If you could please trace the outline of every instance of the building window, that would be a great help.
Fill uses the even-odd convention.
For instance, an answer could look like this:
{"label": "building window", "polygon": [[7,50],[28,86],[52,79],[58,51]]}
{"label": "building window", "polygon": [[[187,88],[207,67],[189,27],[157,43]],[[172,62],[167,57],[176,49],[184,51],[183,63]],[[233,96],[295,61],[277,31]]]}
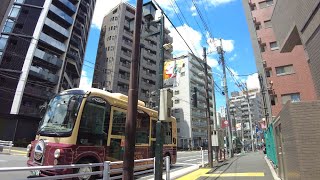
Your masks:
{"label": "building window", "polygon": [[178,95],[179,94],[179,90],[176,90],[175,93],[175,95]]}
{"label": "building window", "polygon": [[261,52],[265,52],[266,45],[264,44],[260,44],[260,50]]}
{"label": "building window", "polygon": [[174,109],[174,113],[179,113],[179,109]]}
{"label": "building window", "polygon": [[271,28],[272,26],[271,20],[266,20],[268,21],[264,21],[264,28]]}
{"label": "building window", "polygon": [[294,102],[298,102],[302,101],[300,99],[300,93],[293,93],[291,94],[282,95],[281,97],[282,101],[282,104],[286,104],[288,100],[289,101]]}
{"label": "building window", "polygon": [[260,30],[262,27],[260,22],[256,22],[258,23],[255,23],[255,26],[256,30]]}
{"label": "building window", "polygon": [[276,105],[278,101],[277,96],[278,95],[272,95],[270,96],[271,104],[272,106]]}
{"label": "building window", "polygon": [[266,8],[273,5],[273,3],[274,5],[273,0],[267,0],[265,1],[259,2],[259,8],[261,9]]}
{"label": "building window", "polygon": [[177,132],[180,133],[180,128],[177,128]]}
{"label": "building window", "polygon": [[185,76],[185,72],[181,72],[180,76],[181,74],[181,76]]}
{"label": "building window", "polygon": [[278,50],[279,48],[279,47],[276,41],[274,42],[270,42],[270,49],[273,50]]}
{"label": "building window", "polygon": [[266,71],[266,77],[271,77],[272,73],[272,69],[271,68],[267,68]]}
{"label": "building window", "polygon": [[179,100],[177,98],[175,101],[175,104],[179,104]]}
{"label": "building window", "polygon": [[176,121],[179,122],[180,122],[180,118],[176,118]]}
{"label": "building window", "polygon": [[277,76],[286,75],[294,73],[293,65],[288,65],[286,66],[276,67],[275,70],[276,68],[276,72]]}

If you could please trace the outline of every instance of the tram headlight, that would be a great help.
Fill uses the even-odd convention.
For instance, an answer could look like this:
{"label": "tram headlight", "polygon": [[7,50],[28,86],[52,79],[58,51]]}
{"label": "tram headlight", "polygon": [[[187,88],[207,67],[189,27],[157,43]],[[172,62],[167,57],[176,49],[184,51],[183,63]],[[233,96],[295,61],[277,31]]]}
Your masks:
{"label": "tram headlight", "polygon": [[60,153],[61,153],[60,149],[56,149],[54,153],[54,156],[56,159],[60,157]]}

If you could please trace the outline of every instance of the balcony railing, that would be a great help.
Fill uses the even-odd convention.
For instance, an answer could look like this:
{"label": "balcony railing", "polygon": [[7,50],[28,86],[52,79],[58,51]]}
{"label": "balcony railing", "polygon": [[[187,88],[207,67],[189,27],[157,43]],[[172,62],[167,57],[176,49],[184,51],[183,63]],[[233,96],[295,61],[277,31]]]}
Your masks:
{"label": "balcony railing", "polygon": [[66,51],[66,45],[63,43],[57,40],[42,32],[41,32],[40,36],[40,40],[41,40],[46,43],[53,47],[58,49],[64,52]]}
{"label": "balcony railing", "polygon": [[62,65],[62,60],[55,56],[40,50],[41,49],[36,49],[34,55],[36,57],[46,62],[51,64],[52,65],[53,65],[58,68],[60,68]]}
{"label": "balcony railing", "polygon": [[41,68],[41,67],[32,66],[31,65],[29,74],[33,76],[41,79],[44,80],[48,81],[55,84],[57,83],[59,78],[58,77],[58,76],[49,72],[49,70]]}
{"label": "balcony railing", "polygon": [[61,26],[48,18],[46,18],[45,23],[45,25],[49,26],[51,28],[62,35],[67,38],[70,36],[70,32],[66,29]]}
{"label": "balcony railing", "polygon": [[68,15],[64,12],[52,4],[51,5],[49,9],[49,10],[58,16],[65,21],[71,25],[73,24],[73,18]]}
{"label": "balcony railing", "polygon": [[76,7],[68,0],[57,0],[66,6],[68,8],[74,12],[76,12]]}
{"label": "balcony railing", "polygon": [[24,93],[32,96],[37,97],[48,100],[49,99],[53,97],[55,93],[41,89],[40,89],[36,87],[29,86],[25,86]]}
{"label": "balcony railing", "polygon": [[122,54],[126,56],[131,58],[131,53],[130,53],[123,51],[122,50]]}

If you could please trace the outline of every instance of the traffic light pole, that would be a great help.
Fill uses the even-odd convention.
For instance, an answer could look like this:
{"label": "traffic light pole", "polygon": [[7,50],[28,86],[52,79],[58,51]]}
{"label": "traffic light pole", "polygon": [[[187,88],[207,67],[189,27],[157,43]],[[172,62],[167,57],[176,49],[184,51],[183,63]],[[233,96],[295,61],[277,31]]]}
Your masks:
{"label": "traffic light pole", "polygon": [[204,76],[205,82],[205,91],[206,101],[207,121],[207,127],[208,145],[208,162],[211,169],[213,166],[213,159],[212,142],[212,138],[211,123],[212,125],[210,118],[210,110],[209,95],[208,82],[208,78],[207,61],[206,49],[204,46],[203,50],[204,62],[204,72],[205,78]]}
{"label": "traffic light pole", "polygon": [[130,79],[128,95],[128,108],[126,121],[125,126],[125,148],[124,152],[123,171],[123,180],[134,180],[134,159],[135,145],[136,123],[137,112],[138,96],[138,88],[139,72],[140,50],[140,39],[142,19],[142,14],[143,0],[137,0],[136,6],[135,19],[134,37],[133,42],[134,46],[133,47],[133,52],[130,72]]}
{"label": "traffic light pole", "polygon": [[226,102],[226,118],[228,121],[228,130],[229,134],[228,138],[229,144],[229,157],[231,157],[231,159],[234,155],[233,149],[232,134],[232,122],[230,118],[230,114],[229,101],[228,91],[226,75],[226,69],[225,65],[224,52],[222,46],[222,41],[220,38],[221,46],[220,46],[217,47],[217,51],[220,56],[220,60],[222,65],[223,73],[223,83],[225,96]]}

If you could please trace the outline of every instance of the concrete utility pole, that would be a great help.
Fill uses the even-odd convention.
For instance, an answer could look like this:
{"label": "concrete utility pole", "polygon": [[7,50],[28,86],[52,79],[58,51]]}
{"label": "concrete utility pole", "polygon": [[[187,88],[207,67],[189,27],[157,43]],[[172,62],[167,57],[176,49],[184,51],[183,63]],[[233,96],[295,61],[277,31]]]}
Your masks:
{"label": "concrete utility pole", "polygon": [[125,126],[125,148],[124,152],[123,171],[123,180],[134,180],[134,159],[135,145],[136,123],[137,114],[138,94],[139,68],[140,54],[140,39],[142,19],[142,14],[143,0],[137,0],[136,6],[135,19],[134,35],[133,42],[133,50],[131,66],[130,72],[130,79],[128,95],[128,108],[126,121]]}
{"label": "concrete utility pole", "polygon": [[158,87],[159,92],[158,111],[158,119],[156,125],[156,135],[155,164],[155,171],[156,169],[155,176],[155,180],[162,180],[163,164],[163,131],[162,124],[159,117],[160,115],[160,91],[163,87],[163,76],[164,56],[164,25],[164,14],[162,9],[160,9],[161,13],[160,26],[160,55],[159,68]]}
{"label": "concrete utility pole", "polygon": [[[215,83],[213,75],[212,78],[212,83],[213,93],[212,91],[213,98],[213,102],[214,106],[213,111],[214,117],[213,115],[214,119],[214,133],[218,133],[217,123],[216,108],[216,104],[215,89]],[[218,162],[219,150],[219,144],[218,142],[217,146],[214,146],[215,155],[215,159],[217,163]],[[216,140],[219,142],[219,139]]]}
{"label": "concrete utility pole", "polygon": [[217,51],[220,56],[220,60],[222,65],[223,71],[223,83],[225,96],[226,102],[226,118],[228,121],[228,130],[229,138],[228,136],[229,146],[229,157],[233,157],[234,155],[233,149],[232,132],[232,122],[230,118],[230,113],[229,100],[228,91],[226,75],[226,71],[224,55],[224,51],[222,45],[222,41],[220,38],[220,41],[221,45],[217,47]]}
{"label": "concrete utility pole", "polygon": [[245,84],[246,97],[248,105],[249,120],[250,128],[251,139],[252,151],[254,151],[254,140],[253,136],[252,121],[251,110],[250,106],[250,102],[248,90],[247,86]]}
{"label": "concrete utility pole", "polygon": [[207,61],[206,48],[204,47],[203,49],[204,63],[205,87],[205,91],[207,110],[207,126],[208,144],[208,159],[209,165],[212,169],[213,165],[213,159],[212,142],[212,138],[211,123],[212,125],[210,118],[210,110],[209,95],[208,82],[208,78]]}

